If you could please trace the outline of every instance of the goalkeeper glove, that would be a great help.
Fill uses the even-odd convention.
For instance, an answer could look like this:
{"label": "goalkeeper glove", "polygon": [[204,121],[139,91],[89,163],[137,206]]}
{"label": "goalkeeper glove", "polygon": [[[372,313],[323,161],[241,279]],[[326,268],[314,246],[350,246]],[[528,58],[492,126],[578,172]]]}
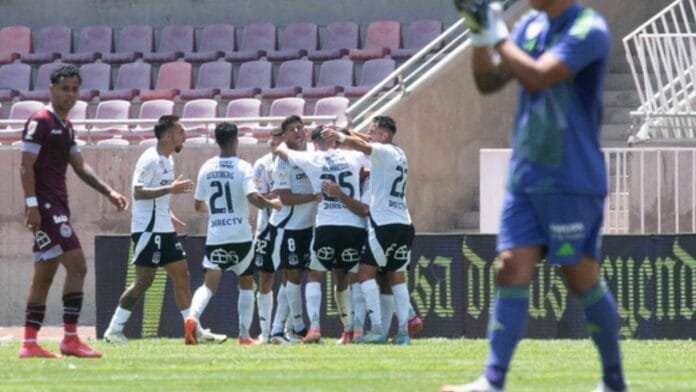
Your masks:
{"label": "goalkeeper glove", "polygon": [[502,3],[498,1],[480,0],[455,0],[454,2],[460,14],[464,19],[465,23],[471,30],[471,38],[473,45],[479,47],[490,46],[494,46],[508,37],[508,30],[503,19],[503,7]]}

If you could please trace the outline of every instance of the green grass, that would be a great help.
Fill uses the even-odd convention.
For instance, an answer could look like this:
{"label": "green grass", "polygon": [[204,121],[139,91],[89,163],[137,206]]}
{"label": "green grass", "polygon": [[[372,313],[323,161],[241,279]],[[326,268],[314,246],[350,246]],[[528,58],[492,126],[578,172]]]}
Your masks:
{"label": "green grass", "polygon": [[[317,345],[240,347],[231,342],[221,345],[184,346],[182,339],[146,339],[133,341],[127,346],[110,346],[100,341],[95,345],[105,356],[99,360],[82,360],[71,358],[55,360],[19,360],[16,356],[18,342],[0,342],[0,390],[125,390],[133,392],[214,390],[239,391],[437,391],[441,384],[469,382],[479,375],[488,345],[484,340],[448,339],[416,339],[409,347],[352,345],[335,346],[333,340]],[[589,340],[524,340],[518,348],[507,386],[510,391],[591,391],[599,380],[599,366],[595,350]],[[633,391],[696,391],[696,343],[691,341],[634,341],[623,342],[626,373]],[[57,342],[47,342],[45,347],[57,352]]]}

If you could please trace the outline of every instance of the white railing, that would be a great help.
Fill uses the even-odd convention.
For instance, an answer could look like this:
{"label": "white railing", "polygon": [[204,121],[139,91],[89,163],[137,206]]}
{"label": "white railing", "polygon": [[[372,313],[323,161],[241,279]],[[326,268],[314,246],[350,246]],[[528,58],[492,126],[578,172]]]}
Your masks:
{"label": "white railing", "polygon": [[693,0],[677,0],[661,11],[625,37],[623,41],[626,56],[641,103],[640,107],[630,113],[639,127],[639,131],[629,139],[629,143],[640,142],[652,138],[669,139],[696,138],[696,111],[691,101],[696,98],[696,7]]}

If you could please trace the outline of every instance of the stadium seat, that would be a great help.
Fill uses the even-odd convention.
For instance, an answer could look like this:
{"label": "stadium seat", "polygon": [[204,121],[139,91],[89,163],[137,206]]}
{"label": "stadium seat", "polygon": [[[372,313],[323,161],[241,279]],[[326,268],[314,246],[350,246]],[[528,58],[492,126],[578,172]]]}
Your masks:
{"label": "stadium seat", "polygon": [[318,116],[323,115],[334,115],[338,116],[336,123],[328,120],[318,120],[313,122],[313,126],[322,125],[336,126],[341,128],[347,125],[346,111],[347,111],[349,104],[349,99],[342,97],[328,97],[318,100],[315,105],[314,115]]}
{"label": "stadium seat", "polygon": [[0,101],[8,101],[15,97],[19,94],[19,91],[28,91],[31,87],[31,66],[27,64],[17,63],[12,63],[1,66],[0,69]]}
{"label": "stadium seat", "polygon": [[[395,68],[395,61],[391,59],[374,59],[366,61],[363,65],[359,85],[355,87],[348,87],[344,89],[344,96],[353,98],[361,96],[365,94],[389,75]],[[384,87],[387,88],[394,86],[394,81],[392,81]]]}
{"label": "stadium seat", "polygon": [[193,52],[194,46],[194,30],[192,26],[188,25],[170,25],[162,28],[160,35],[160,39],[157,51],[148,53],[143,53],[143,60],[147,62],[156,63],[162,63],[171,62],[184,56],[184,53]]}
{"label": "stadium seat", "polygon": [[[85,120],[87,116],[86,114],[87,110],[87,102],[80,100],[75,102],[73,108],[69,112],[67,116],[68,120],[72,121],[75,120]],[[83,125],[77,125],[73,124],[73,128],[75,132],[80,133],[85,131],[86,127]]]}
{"label": "stadium seat", "polygon": [[[146,101],[141,105],[138,117],[138,119],[147,120],[157,119],[163,115],[168,115],[173,114],[174,106],[174,101],[160,99],[158,100]],[[139,141],[149,137],[154,136],[154,127],[152,123],[147,125],[139,125],[122,136],[128,140]]]}
{"label": "stadium seat", "polygon": [[[183,119],[200,118],[217,118],[217,101],[210,99],[198,99],[196,100],[188,101],[184,106],[181,118]],[[204,135],[215,129],[215,124],[195,123],[185,123],[184,126],[187,135]]]}
{"label": "stadium seat", "polygon": [[138,145],[142,147],[152,147],[157,145],[157,141],[159,141],[155,138],[147,138],[149,139],[144,139],[139,141]]}
{"label": "stadium seat", "polygon": [[214,144],[215,142],[214,138],[210,137],[206,135],[200,135],[202,136],[191,137],[187,137],[186,140],[186,144],[189,145],[201,145]]}
{"label": "stadium seat", "polygon": [[303,88],[302,92],[303,98],[319,98],[335,96],[346,88],[351,87],[355,85],[354,64],[352,60],[346,59],[339,59],[337,60],[331,60],[323,62],[320,68],[318,81],[315,87]]}
{"label": "stadium seat", "polygon": [[[236,118],[253,117],[260,117],[261,113],[261,101],[253,98],[247,98],[245,99],[238,99],[229,102],[226,111],[226,117]],[[246,132],[252,132],[260,126],[258,121],[247,122],[239,121],[234,121],[238,128],[240,133],[243,131]]]}
{"label": "stadium seat", "polygon": [[276,26],[270,23],[258,23],[245,26],[242,33],[240,49],[226,56],[226,60],[234,62],[242,62],[256,60],[266,55],[267,51],[272,51],[276,49]]}
{"label": "stadium seat", "polygon": [[126,100],[130,100],[139,94],[140,90],[146,90],[151,88],[151,64],[140,62],[135,62],[121,65],[118,72],[113,90],[100,92],[100,98],[103,100],[119,99]]}
{"label": "stadium seat", "polygon": [[232,86],[232,64],[222,61],[211,61],[213,62],[203,63],[199,68],[195,88],[193,89],[181,90],[180,95],[181,99],[188,100],[206,98],[211,98],[220,93],[220,89],[230,89]]}
{"label": "stadium seat", "polygon": [[112,64],[119,64],[130,63],[142,57],[143,53],[148,53],[153,51],[154,45],[154,38],[153,27],[146,25],[130,25],[122,28],[118,35],[118,39],[114,53],[103,53],[101,61]]}
{"label": "stadium seat", "polygon": [[[32,114],[45,106],[44,103],[36,101],[20,101],[13,104],[9,112],[8,120],[21,120],[25,123]],[[5,143],[11,143],[20,139],[24,128],[24,123],[20,124],[14,125],[9,125],[4,129],[0,129],[0,142]]]}
{"label": "stadium seat", "polygon": [[267,51],[267,57],[269,61],[285,61],[294,59],[298,59],[307,55],[308,50],[314,50],[318,49],[319,36],[317,24],[312,23],[293,23],[286,26],[280,37],[279,50]]}
{"label": "stadium seat", "polygon": [[89,101],[99,95],[101,91],[107,91],[111,89],[111,67],[109,64],[98,62],[81,65],[80,72],[82,80],[80,89],[79,98],[83,100]]}
{"label": "stadium seat", "polygon": [[25,26],[8,26],[0,29],[0,64],[4,64],[11,63],[17,59],[23,54],[32,52],[32,36],[30,28]]}
{"label": "stadium seat", "polygon": [[41,29],[38,36],[37,45],[33,53],[23,53],[20,58],[22,62],[33,64],[41,64],[51,62],[59,58],[62,53],[70,53],[72,50],[72,36],[71,29],[66,26],[50,26]]}
{"label": "stadium seat", "polygon": [[[273,117],[286,117],[292,115],[302,116],[304,114],[305,106],[305,102],[304,98],[292,97],[282,98],[274,100],[271,105],[268,116]],[[254,129],[253,134],[257,139],[269,139],[271,130],[280,126],[283,120],[269,120],[266,126],[261,126],[258,128]]]}
{"label": "stadium seat", "polygon": [[19,96],[21,100],[33,100],[44,101],[46,102],[50,100],[50,93],[49,89],[50,85],[50,74],[57,68],[66,64],[58,62],[50,63],[42,64],[39,68],[33,90],[24,90],[20,91]]}
{"label": "stadium seat", "polygon": [[325,30],[323,42],[321,45],[321,49],[308,51],[308,59],[315,61],[323,61],[333,59],[337,59],[349,54],[350,49],[357,49],[359,44],[359,28],[357,24],[353,22],[335,22],[328,24]]}
{"label": "stadium seat", "polygon": [[113,31],[111,27],[107,26],[90,26],[82,29],[77,42],[75,53],[63,53],[61,57],[62,61],[67,63],[80,64],[91,63],[102,57],[102,53],[111,53],[113,49]]}
{"label": "stadium seat", "polygon": [[262,98],[269,99],[273,99],[296,96],[297,94],[301,93],[303,88],[313,86],[314,78],[314,66],[312,62],[307,60],[289,60],[281,64],[278,73],[278,78],[274,88],[263,88],[261,92]]}
{"label": "stadium seat", "polygon": [[186,52],[184,56],[185,61],[196,63],[208,62],[223,58],[236,50],[235,26],[228,24],[216,24],[214,25],[208,25],[204,27],[200,35],[200,42],[197,52]]}
{"label": "stadium seat", "polygon": [[[410,24],[407,30],[405,44],[403,48],[392,48],[390,52],[390,56],[395,59],[405,59],[412,56],[439,36],[443,30],[443,26],[441,21],[433,20],[419,20]],[[442,43],[432,49],[435,50],[442,48]]]}
{"label": "stadium seat", "polygon": [[401,26],[399,22],[395,21],[377,21],[369,24],[367,31],[365,44],[362,49],[351,49],[349,53],[349,57],[354,60],[365,60],[381,58],[390,53],[390,49],[395,48],[401,48],[402,44],[401,31]]}
{"label": "stadium seat", "polygon": [[172,99],[179,94],[180,90],[185,89],[191,89],[193,76],[191,64],[183,61],[176,61],[167,63],[160,65],[157,81],[154,89],[150,90],[141,90],[139,95],[140,99],[144,101],[158,99]]}
{"label": "stadium seat", "polygon": [[258,139],[253,136],[249,134],[243,134],[238,136],[238,140],[240,145],[253,145],[258,143]]}
{"label": "stadium seat", "polygon": [[252,98],[261,93],[262,88],[270,88],[272,84],[272,64],[264,60],[246,62],[241,64],[235,88],[231,89],[221,89],[220,94],[220,99],[229,99]]}
{"label": "stadium seat", "polygon": [[105,139],[97,141],[96,145],[98,146],[107,147],[124,146],[128,146],[130,144],[129,141],[125,140],[121,138],[116,137],[114,138]]}
{"label": "stadium seat", "polygon": [[[130,118],[130,101],[124,100],[111,100],[100,102],[97,107],[94,119],[99,120],[125,120]],[[93,126],[90,131],[84,131],[78,134],[81,138],[86,139],[92,142],[110,138],[117,135],[122,135],[126,133],[128,129],[127,125],[115,121],[113,124],[102,124]]]}

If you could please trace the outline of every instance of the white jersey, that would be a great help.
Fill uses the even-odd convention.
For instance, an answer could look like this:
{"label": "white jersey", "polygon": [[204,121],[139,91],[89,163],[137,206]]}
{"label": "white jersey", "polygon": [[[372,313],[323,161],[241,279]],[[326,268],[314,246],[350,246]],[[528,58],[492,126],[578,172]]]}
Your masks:
{"label": "white jersey", "polygon": [[405,193],[408,176],[408,166],[407,159],[403,150],[393,144],[371,143],[372,151],[370,155],[371,168],[370,179],[370,185],[372,196],[370,203],[370,216],[377,225],[396,224],[411,224],[411,220],[406,202]]}
{"label": "white jersey", "polygon": [[[344,193],[356,200],[360,200],[360,170],[366,160],[364,154],[355,151],[335,150],[310,152],[300,151],[289,151],[289,163],[299,167],[306,173],[316,192],[321,192],[321,182],[326,181],[332,181],[339,185]],[[316,216],[316,227],[331,225],[350,226],[364,228],[366,223],[363,218],[356,215],[352,212],[338,199],[324,195],[318,206],[318,212]]]}
{"label": "white jersey", "polygon": [[213,157],[203,164],[198,174],[194,199],[201,201],[207,201],[209,214],[206,245],[212,245],[247,242],[252,240],[252,233],[248,217],[249,211],[247,195],[256,192],[252,167],[249,163],[234,156],[229,157]]}
{"label": "white jersey", "polygon": [[[269,220],[270,224],[290,230],[299,230],[311,228],[313,225],[317,209],[317,202],[311,202],[290,206],[283,205],[280,210],[274,210]],[[276,159],[274,164],[272,176],[273,180],[273,189],[276,190],[288,189],[294,194],[310,194],[314,193],[311,183],[304,172],[296,166],[291,165],[286,161],[282,159]]]}
{"label": "white jersey", "polygon": [[[272,172],[274,161],[275,160],[271,152],[256,160],[253,167],[254,179],[257,191],[261,194],[265,194],[271,192],[273,188]],[[256,228],[256,233],[257,235],[266,229],[271,214],[273,210],[272,208],[258,209]]]}
{"label": "white jersey", "polygon": [[[132,199],[132,215],[131,232],[135,233],[144,232],[170,233],[175,231],[171,220],[170,197],[168,193],[162,196],[152,199],[138,200]],[[173,158],[160,155],[157,151],[156,145],[145,150],[136,163],[132,183],[133,192],[136,187],[149,188],[157,188],[171,184],[175,179]]]}

